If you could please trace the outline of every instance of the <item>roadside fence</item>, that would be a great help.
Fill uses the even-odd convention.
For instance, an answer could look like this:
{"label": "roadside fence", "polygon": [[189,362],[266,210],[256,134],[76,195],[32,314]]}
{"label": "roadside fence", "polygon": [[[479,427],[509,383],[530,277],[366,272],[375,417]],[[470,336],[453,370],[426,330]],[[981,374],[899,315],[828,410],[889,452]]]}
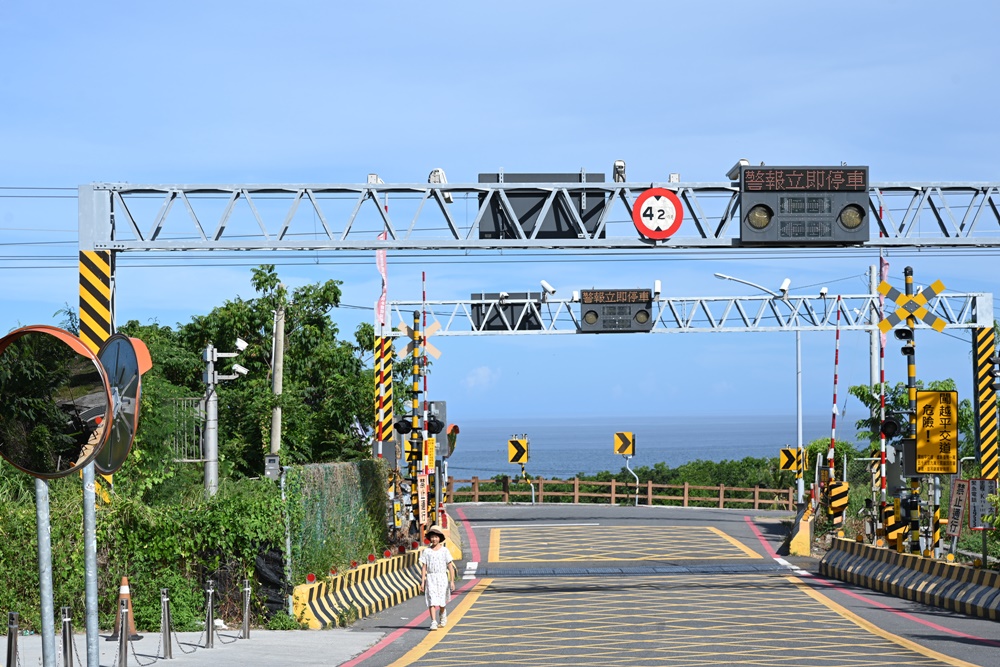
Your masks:
{"label": "roadside fence", "polygon": [[593,481],[576,478],[568,480],[549,480],[539,477],[528,480],[513,480],[508,476],[498,481],[493,479],[448,479],[448,502],[495,502],[510,503],[518,500],[541,503],[595,503],[657,505],[669,505],[687,507],[795,510],[794,489],[777,489],[728,487],[724,485],[710,486],[655,484],[650,480],[638,486],[617,481]]}

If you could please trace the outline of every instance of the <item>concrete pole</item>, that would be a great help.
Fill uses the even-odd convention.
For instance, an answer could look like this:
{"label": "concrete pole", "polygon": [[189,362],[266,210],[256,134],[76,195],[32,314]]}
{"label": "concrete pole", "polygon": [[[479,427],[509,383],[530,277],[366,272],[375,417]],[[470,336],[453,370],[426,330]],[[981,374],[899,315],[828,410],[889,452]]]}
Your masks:
{"label": "concrete pole", "polygon": [[216,351],[210,342],[204,353],[204,359],[206,363],[206,370],[204,379],[206,384],[206,408],[205,439],[205,488],[209,497],[214,496],[218,488],[218,400],[216,388],[216,375],[214,364],[216,357]]}
{"label": "concrete pole", "polygon": [[36,524],[38,544],[37,558],[38,562],[42,644],[42,661],[44,667],[56,667],[56,653],[54,631],[54,612],[51,545],[49,499],[49,486],[47,481],[35,478],[36,509]]}
{"label": "concrete pole", "polygon": [[[276,400],[280,398],[282,393],[283,373],[284,339],[285,313],[284,306],[279,306],[275,313],[273,336],[273,355],[274,359],[273,376],[273,393]],[[270,446],[270,453],[275,456],[280,450],[282,419],[282,410],[280,404],[276,404],[273,408],[272,412]]]}

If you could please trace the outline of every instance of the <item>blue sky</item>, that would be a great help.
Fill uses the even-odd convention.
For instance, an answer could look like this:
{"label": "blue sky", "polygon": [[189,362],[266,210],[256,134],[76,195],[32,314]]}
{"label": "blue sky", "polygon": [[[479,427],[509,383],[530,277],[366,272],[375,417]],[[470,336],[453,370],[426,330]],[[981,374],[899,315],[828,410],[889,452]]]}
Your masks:
{"label": "blue sky", "polygon": [[[7,287],[0,298],[0,328],[56,321],[52,313],[77,299],[75,187],[92,182],[169,183],[360,183],[376,172],[387,182],[423,182],[432,168],[443,167],[452,183],[474,182],[481,171],[610,171],[613,160],[625,159],[630,181],[663,181],[674,171],[686,182],[718,182],[739,157],[776,164],[868,164],[873,182],[1000,181],[1000,90],[990,83],[1000,63],[994,30],[1000,10],[993,2],[973,3],[961,12],[931,2],[829,3],[642,2],[368,3],[103,3],[7,1],[0,5],[0,55],[7,66],[0,75],[0,187],[44,190],[0,190],[0,268]],[[449,420],[582,414],[631,415],[793,414],[795,406],[793,335],[741,334],[439,338],[442,355],[430,379],[430,398],[449,401]],[[420,273],[426,271],[428,299],[465,298],[474,291],[535,291],[543,278],[567,295],[574,289],[648,286],[660,278],[666,296],[753,295],[753,289],[712,278],[719,271],[775,289],[787,276],[798,293],[864,293],[876,252],[770,254],[730,252],[632,257],[616,262],[575,261],[460,263],[389,256],[390,301],[420,299]],[[270,261],[261,254],[229,262],[191,253],[157,259],[126,253],[119,256],[118,318],[174,325],[238,295],[250,297],[250,265]],[[276,263],[287,284],[342,279],[346,308],[334,315],[346,335],[370,315],[381,285],[373,260],[304,253]],[[994,292],[997,253],[890,252],[890,281],[901,287],[903,266],[913,265],[920,285],[939,278],[954,292]],[[967,333],[920,336],[917,374],[927,380],[953,377],[968,398],[972,373]],[[806,414],[830,414],[833,386],[834,334],[803,334],[803,401]],[[868,381],[868,338],[857,332],[841,338],[840,404],[850,385]],[[887,380],[905,381],[905,363],[893,344],[887,353]],[[848,404],[848,418],[860,418],[860,404]]]}

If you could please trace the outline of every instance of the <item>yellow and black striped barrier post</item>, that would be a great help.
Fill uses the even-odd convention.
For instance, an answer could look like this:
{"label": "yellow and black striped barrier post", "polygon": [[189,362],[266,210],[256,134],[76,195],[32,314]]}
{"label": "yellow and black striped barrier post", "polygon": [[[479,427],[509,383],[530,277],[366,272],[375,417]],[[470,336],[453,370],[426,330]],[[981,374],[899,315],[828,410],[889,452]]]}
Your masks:
{"label": "yellow and black striped barrier post", "polygon": [[[113,278],[114,256],[110,251],[79,251],[79,338],[95,355],[113,333]],[[110,502],[110,495],[105,487],[95,483],[96,494],[106,503]],[[105,475],[98,473],[108,487],[112,486],[113,475]]]}
{"label": "yellow and black striped barrier post", "polygon": [[1000,470],[1000,459],[998,459],[998,425],[997,392],[994,386],[997,379],[994,375],[996,352],[995,330],[991,325],[989,328],[973,329],[973,336],[975,404],[975,419],[978,438],[978,452],[981,465],[981,477],[988,479],[996,479]]}
{"label": "yellow and black striped barrier post", "polygon": [[828,486],[829,499],[828,510],[833,525],[838,532],[842,529],[844,520],[844,513],[847,507],[849,498],[849,483],[846,481],[831,481]]}
{"label": "yellow and black striped barrier post", "polygon": [[[411,331],[412,341],[411,347],[412,367],[411,428],[409,441],[411,453],[420,453],[408,462],[408,472],[411,483],[411,504],[414,517],[419,521],[420,514],[419,510],[418,475],[422,461],[423,445],[421,439],[420,413],[421,377],[421,347],[420,314],[418,310],[413,312],[413,326]],[[419,530],[421,542],[423,537],[423,525]]]}
{"label": "yellow and black striped barrier post", "polygon": [[[907,356],[907,381],[909,405],[909,437],[913,439],[916,435],[917,409],[915,351],[915,334],[916,318],[909,314],[906,318],[906,325],[910,331]],[[911,494],[909,511],[910,535],[910,553],[920,553],[919,497],[920,493],[919,478],[914,478],[909,481]],[[905,296],[912,297],[914,293],[914,279],[912,266],[904,268],[905,288]]]}
{"label": "yellow and black striped barrier post", "polygon": [[393,436],[393,353],[392,337],[380,335],[375,337],[374,364],[375,394],[375,437],[382,447],[392,448]]}

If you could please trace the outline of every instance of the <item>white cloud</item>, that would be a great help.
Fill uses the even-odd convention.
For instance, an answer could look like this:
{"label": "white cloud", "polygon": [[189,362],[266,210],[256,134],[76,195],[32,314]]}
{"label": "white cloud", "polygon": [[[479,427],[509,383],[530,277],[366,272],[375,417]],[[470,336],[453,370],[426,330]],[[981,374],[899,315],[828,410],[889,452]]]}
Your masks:
{"label": "white cloud", "polygon": [[471,370],[463,381],[464,386],[468,389],[476,390],[489,389],[495,386],[502,376],[502,371],[492,369],[487,366],[480,366]]}

